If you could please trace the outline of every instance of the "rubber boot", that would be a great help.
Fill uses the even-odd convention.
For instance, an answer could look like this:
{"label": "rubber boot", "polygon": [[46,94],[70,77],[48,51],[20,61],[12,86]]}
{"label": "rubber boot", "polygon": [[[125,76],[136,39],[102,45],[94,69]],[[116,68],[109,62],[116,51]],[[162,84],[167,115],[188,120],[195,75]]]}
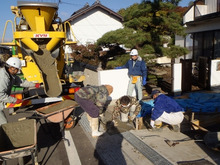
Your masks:
{"label": "rubber boot", "polygon": [[122,113],[121,111],[121,121],[124,122],[128,122],[128,113]]}
{"label": "rubber boot", "polygon": [[91,118],[91,123],[92,133],[92,137],[97,137],[103,134],[103,132],[98,131],[99,123],[99,122],[98,118]]}
{"label": "rubber boot", "polygon": [[87,114],[87,118],[89,122],[91,128],[92,125],[91,122],[92,118],[88,115],[90,114]]}
{"label": "rubber boot", "polygon": [[132,105],[130,108],[129,116],[133,116],[134,113],[136,108],[136,105]]}

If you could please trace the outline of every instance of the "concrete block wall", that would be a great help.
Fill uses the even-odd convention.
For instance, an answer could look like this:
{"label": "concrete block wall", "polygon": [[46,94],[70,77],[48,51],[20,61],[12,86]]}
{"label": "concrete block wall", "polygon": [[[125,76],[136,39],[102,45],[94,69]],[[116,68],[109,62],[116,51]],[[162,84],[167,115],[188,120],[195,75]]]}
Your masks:
{"label": "concrete block wall", "polygon": [[86,68],[85,68],[84,72],[85,78],[84,83],[83,81],[84,86],[91,85],[97,85],[95,86],[99,85],[98,76],[98,71]]}

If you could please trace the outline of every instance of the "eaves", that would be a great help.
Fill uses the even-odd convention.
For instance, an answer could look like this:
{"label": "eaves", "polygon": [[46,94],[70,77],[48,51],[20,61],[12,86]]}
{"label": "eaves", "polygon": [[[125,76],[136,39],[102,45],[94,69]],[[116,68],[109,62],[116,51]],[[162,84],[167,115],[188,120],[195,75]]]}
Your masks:
{"label": "eaves", "polygon": [[82,10],[77,10],[80,11],[76,13],[71,16],[71,17],[64,21],[63,22],[69,21],[70,23],[73,19],[74,20],[79,17],[85,14],[90,11],[95,9],[96,8],[100,8],[105,11],[109,13],[109,14],[114,16],[120,20],[122,23],[123,21],[123,17],[119,14],[104,6],[99,3],[94,5],[93,5]]}
{"label": "eaves", "polygon": [[194,21],[187,22],[185,23],[187,26],[191,26],[200,24],[204,24],[209,22],[218,21],[220,20],[220,12],[215,12],[217,13],[213,13],[197,17],[196,17]]}

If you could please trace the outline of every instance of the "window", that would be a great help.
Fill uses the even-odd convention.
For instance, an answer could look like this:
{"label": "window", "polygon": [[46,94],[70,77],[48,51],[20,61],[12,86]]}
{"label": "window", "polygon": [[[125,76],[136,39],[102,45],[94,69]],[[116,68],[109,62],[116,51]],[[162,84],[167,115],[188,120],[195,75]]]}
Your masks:
{"label": "window", "polygon": [[203,33],[194,33],[194,37],[193,46],[194,44],[193,49],[194,47],[193,52],[193,60],[197,61],[199,56],[202,56],[203,52],[202,51],[203,41],[202,43],[203,37]]}
{"label": "window", "polygon": [[203,42],[204,40],[203,49],[203,56],[205,57],[212,58],[213,56],[213,47],[214,45],[213,40],[213,36],[214,32],[212,31],[208,32],[205,32],[203,35]]}
{"label": "window", "polygon": [[220,12],[220,0],[217,0],[217,12]]}
{"label": "window", "polygon": [[220,31],[216,31],[215,33],[214,42],[214,59],[217,58],[219,58],[220,56]]}

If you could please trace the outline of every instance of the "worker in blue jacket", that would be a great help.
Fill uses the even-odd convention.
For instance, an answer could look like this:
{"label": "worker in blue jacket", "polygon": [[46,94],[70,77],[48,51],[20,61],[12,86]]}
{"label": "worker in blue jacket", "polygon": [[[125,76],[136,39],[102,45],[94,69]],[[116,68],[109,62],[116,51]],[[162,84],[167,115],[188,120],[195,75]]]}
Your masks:
{"label": "worker in blue jacket", "polygon": [[146,83],[147,73],[147,69],[145,61],[138,55],[138,53],[137,49],[132,49],[130,53],[131,59],[127,61],[128,62],[124,65],[120,67],[116,67],[116,69],[128,68],[128,74],[130,79],[129,82],[127,91],[127,95],[132,96],[132,94],[136,86],[137,92],[138,97],[137,97],[139,101],[142,100],[143,97],[142,92],[142,86],[146,85],[147,81]]}
{"label": "worker in blue jacket", "polygon": [[162,126],[162,122],[166,123],[170,125],[174,131],[179,131],[179,126],[182,121],[183,121],[184,117],[183,112],[183,108],[173,99],[159,92],[161,91],[158,90],[153,90],[151,94],[151,95],[154,100],[154,107],[152,111],[150,124],[153,128]]}

